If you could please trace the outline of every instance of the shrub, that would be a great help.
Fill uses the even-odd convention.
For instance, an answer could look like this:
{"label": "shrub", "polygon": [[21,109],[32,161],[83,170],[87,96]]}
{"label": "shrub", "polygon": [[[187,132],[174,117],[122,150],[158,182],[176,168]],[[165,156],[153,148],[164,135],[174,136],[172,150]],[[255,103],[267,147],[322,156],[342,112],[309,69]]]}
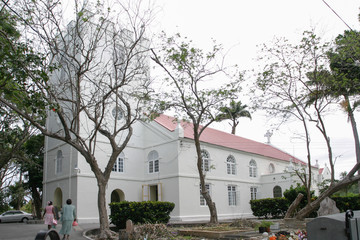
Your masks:
{"label": "shrub", "polygon": [[251,208],[253,212],[253,215],[258,217],[261,218],[271,218],[269,217],[276,218],[283,217],[285,214],[288,208],[289,204],[288,200],[285,198],[265,198],[267,199],[251,200],[250,202]]}
{"label": "shrub", "polygon": [[356,196],[338,197],[331,197],[336,203],[337,208],[341,211],[339,212],[345,212],[350,209],[353,210],[360,210],[360,202],[359,195],[354,195]]}
{"label": "shrub", "polygon": [[141,202],[133,202],[124,201],[120,202],[114,202],[109,204],[111,212],[110,216],[111,223],[115,224],[118,228],[122,229],[126,227],[126,221],[130,219],[134,224],[153,223],[166,223],[169,221],[171,212],[174,208],[176,204],[169,202],[155,202],[151,201]]}

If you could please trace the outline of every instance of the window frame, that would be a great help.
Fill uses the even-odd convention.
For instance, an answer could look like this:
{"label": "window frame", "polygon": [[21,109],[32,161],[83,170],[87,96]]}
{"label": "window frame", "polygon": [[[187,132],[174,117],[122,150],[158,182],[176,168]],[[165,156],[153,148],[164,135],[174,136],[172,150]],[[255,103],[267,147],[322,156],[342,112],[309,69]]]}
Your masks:
{"label": "window frame", "polygon": [[125,159],[125,155],[122,151],[122,153],[120,153],[116,160],[112,169],[113,172],[123,173],[125,168],[124,169]]}
{"label": "window frame", "polygon": [[159,155],[157,151],[155,150],[153,150],[149,152],[148,157],[148,172],[149,174],[156,173],[160,172],[159,159]]}
{"label": "window frame", "polygon": [[226,160],[227,166],[227,174],[230,175],[236,175],[236,160],[234,156],[233,155],[229,155]]}
{"label": "window frame", "polygon": [[211,160],[210,155],[208,151],[204,149],[201,149],[202,163],[202,170],[206,172],[209,172],[210,170],[210,162]]}
{"label": "window frame", "polygon": [[251,177],[256,178],[257,176],[257,164],[255,160],[253,159],[251,159],[249,163],[249,177]]}
{"label": "window frame", "polygon": [[[275,185],[277,186],[274,186],[273,191],[273,196],[274,198],[278,198],[283,196],[282,193],[282,189],[279,185]],[[280,193],[280,195],[279,196],[275,196],[275,193],[278,193],[276,194]]]}
{"label": "window frame", "polygon": [[63,155],[62,150],[58,150],[57,153],[56,160],[55,169],[55,173],[57,174],[61,174],[63,169],[63,159],[64,159]]}
{"label": "window frame", "polygon": [[237,190],[237,186],[235,185],[229,185],[227,186],[228,190],[228,202],[229,206],[237,206],[237,195],[236,197]]}
{"label": "window frame", "polygon": [[255,200],[258,199],[258,187],[254,186],[251,186],[250,189],[250,198],[251,200]]}

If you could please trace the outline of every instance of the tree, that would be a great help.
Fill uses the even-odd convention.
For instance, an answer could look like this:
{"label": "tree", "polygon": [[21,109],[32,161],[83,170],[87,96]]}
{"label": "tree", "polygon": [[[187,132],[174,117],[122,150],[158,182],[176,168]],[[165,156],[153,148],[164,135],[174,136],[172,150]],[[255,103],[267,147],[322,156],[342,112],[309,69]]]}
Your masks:
{"label": "tree", "polygon": [[345,31],[343,35],[338,36],[335,41],[335,48],[331,49],[328,54],[330,61],[330,68],[334,77],[329,81],[325,82],[327,88],[323,92],[323,96],[329,96],[342,97],[343,99],[342,105],[349,118],[352,127],[355,144],[355,149],[357,162],[360,164],[360,144],[356,121],[353,113],[360,104],[360,102],[357,98],[360,93],[360,33],[356,31]]}
{"label": "tree", "polygon": [[[320,131],[322,131],[325,141],[330,141],[330,138],[326,134],[324,122],[322,118],[322,113],[328,105],[329,101],[308,102],[307,99],[313,90],[309,87],[308,81],[309,73],[320,73],[325,67],[327,62],[326,53],[328,48],[327,43],[321,44],[320,39],[311,31],[305,31],[299,45],[290,44],[286,39],[276,39],[270,47],[264,44],[262,51],[263,55],[260,59],[266,63],[256,82],[256,93],[259,93],[256,104],[258,108],[266,110],[269,116],[274,117],[279,117],[281,123],[288,121],[295,120],[300,123],[303,129],[303,140],[304,138],[307,154],[307,165],[294,170],[294,174],[298,176],[302,183],[307,188],[307,204],[311,203],[311,192],[312,174],[310,124],[314,122]],[[331,166],[332,164],[332,155],[330,147],[329,152],[329,160]],[[315,78],[322,76],[318,74],[314,74],[310,77]]]}
{"label": "tree", "polygon": [[205,53],[201,49],[194,47],[192,42],[181,38],[180,33],[173,37],[167,38],[164,33],[162,36],[163,44],[161,50],[161,57],[155,50],[151,50],[153,54],[152,59],[165,73],[167,77],[168,89],[161,96],[162,101],[160,103],[162,110],[171,108],[178,114],[177,118],[188,120],[193,126],[194,141],[197,157],[197,168],[200,180],[201,192],[210,210],[210,223],[218,223],[218,220],[216,207],[206,187],[206,171],[208,171],[203,164],[203,159],[201,143],[201,135],[208,126],[213,122],[221,120],[221,110],[224,106],[223,102],[229,100],[235,99],[239,89],[235,81],[230,77],[229,82],[221,75],[221,87],[211,87],[211,82],[218,76],[226,70],[222,65],[217,65],[217,57],[220,53],[221,49],[215,42],[213,47],[209,52]]}
{"label": "tree", "polygon": [[[41,1],[23,0],[14,5],[10,2],[3,2],[7,8],[14,12],[23,19],[25,32],[32,37],[32,45],[26,49],[31,50],[37,65],[24,65],[19,69],[24,71],[24,75],[18,78],[7,78],[0,96],[0,102],[28,121],[40,131],[44,136],[56,139],[68,144],[81,154],[90,166],[96,178],[98,187],[98,206],[100,226],[99,239],[107,239],[110,235],[109,223],[106,207],[105,194],[106,188],[114,163],[129,141],[133,131],[132,126],[136,121],[143,119],[147,111],[150,90],[149,85],[150,81],[148,72],[149,66],[146,54],[150,39],[145,39],[145,30],[150,21],[151,11],[140,2],[130,1],[126,3],[119,1],[112,1],[111,5],[106,5],[98,0],[94,5],[89,1],[74,1],[74,17],[69,24],[64,23],[63,14],[60,1]],[[97,159],[97,153],[100,144],[105,142],[111,147],[110,157],[105,162],[105,168],[100,167],[104,163]],[[46,114],[53,119],[57,119],[60,125],[59,129],[51,129],[40,123]],[[111,115],[114,108],[117,118],[122,117],[120,121],[112,120]],[[14,91],[20,93],[6,98],[6,91]],[[13,44],[12,52],[18,51],[18,45]],[[23,63],[23,58],[17,60]]]}
{"label": "tree", "polygon": [[[307,181],[302,180],[305,186],[310,190],[311,174],[310,135],[308,129],[308,123],[316,123],[316,128],[320,130],[327,145],[329,161],[331,168],[332,175],[330,186],[321,193],[316,200],[312,202],[308,198],[308,204],[296,214],[296,218],[301,219],[307,216],[317,208],[322,200],[356,181],[360,179],[359,175],[354,175],[360,168],[359,162],[349,171],[348,176],[341,180],[336,182],[334,178],[334,169],[332,152],[330,138],[327,133],[324,121],[323,114],[329,104],[336,100],[336,93],[342,92],[347,89],[354,94],[358,85],[354,81],[348,85],[349,81],[348,76],[344,78],[344,82],[339,81],[339,76],[345,77],[344,72],[339,75],[333,74],[334,68],[332,54],[333,51],[328,52],[327,44],[323,45],[319,45],[318,37],[310,33],[309,37],[302,39],[303,44],[296,46],[277,45],[269,51],[274,56],[278,57],[278,59],[266,67],[258,81],[258,85],[264,92],[271,93],[267,99],[273,98],[271,104],[265,106],[270,110],[274,110],[281,113],[285,116],[289,113],[293,114],[291,110],[296,110],[305,130],[306,142],[308,154],[308,174],[303,174],[303,178],[309,176]],[[353,109],[348,107],[347,101],[345,101],[353,128],[356,126],[352,113]],[[358,146],[357,131],[353,130],[355,145]],[[315,110],[313,115],[310,110]],[[275,99],[282,99],[276,102]],[[290,104],[283,104],[288,101]],[[261,102],[266,104],[266,100]]]}
{"label": "tree", "polygon": [[24,186],[31,194],[36,215],[38,219],[41,219],[42,215],[41,207],[42,199],[41,195],[43,186],[42,184],[43,180],[43,173],[44,139],[44,135],[34,135],[27,140],[24,145],[25,158],[20,162],[21,170],[24,174],[24,178],[27,180],[24,184]]}
{"label": "tree", "polygon": [[221,108],[220,111],[223,112],[224,116],[222,116],[226,119],[229,119],[233,122],[230,124],[232,127],[231,135],[232,134],[236,135],[235,134],[237,125],[239,124],[239,118],[244,117],[250,118],[251,120],[251,115],[249,111],[247,109],[246,111],[247,105],[242,105],[241,101],[237,101],[237,102],[234,100],[230,102],[230,106],[226,106]]}
{"label": "tree", "polygon": [[[29,125],[28,121],[18,116],[12,109],[1,103],[0,107],[0,187],[1,191],[7,192],[12,199],[13,206],[19,209],[22,204],[25,190],[22,182],[14,184],[13,180],[20,175],[22,176],[22,172],[19,168],[23,163],[31,164],[31,160],[27,158],[24,152],[24,145],[34,133],[34,128]],[[0,12],[0,59],[1,63],[0,70],[0,88],[4,97],[9,99],[12,96],[20,92],[10,91],[6,86],[10,78],[18,79],[25,75],[23,65],[30,66],[36,62],[36,58],[30,52],[26,50],[26,44],[21,44],[17,42],[21,36],[16,27],[19,20],[13,15],[9,14],[7,10],[2,8]],[[41,198],[36,202],[39,212],[41,207]],[[41,174],[43,170],[35,172]],[[26,62],[22,62],[21,59],[26,59]],[[41,177],[40,184],[43,182]],[[42,163],[39,168],[42,169]],[[12,84],[16,84],[15,80]]]}

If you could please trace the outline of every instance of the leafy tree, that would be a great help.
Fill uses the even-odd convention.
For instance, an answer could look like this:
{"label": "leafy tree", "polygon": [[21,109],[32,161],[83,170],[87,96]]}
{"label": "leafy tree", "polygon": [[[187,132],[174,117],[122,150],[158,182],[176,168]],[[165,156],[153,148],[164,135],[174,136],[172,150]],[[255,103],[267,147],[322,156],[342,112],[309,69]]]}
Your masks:
{"label": "leafy tree", "polygon": [[[334,78],[326,82],[327,88],[323,95],[331,95],[343,98],[343,105],[344,109],[348,115],[353,131],[355,143],[356,158],[358,163],[360,164],[360,144],[354,113],[355,109],[360,105],[360,101],[356,97],[358,97],[360,93],[360,33],[356,31],[345,31],[343,35],[339,35],[335,41],[335,47],[329,51],[330,67]],[[351,97],[355,97],[356,98],[351,101]]]}
{"label": "leafy tree", "polygon": [[20,210],[21,207],[24,206],[25,202],[25,196],[27,195],[26,191],[23,186],[22,180],[21,179],[18,181],[13,185],[11,185],[8,187],[7,196],[10,200],[9,205],[13,208],[17,210]]}
{"label": "leafy tree", "polygon": [[10,209],[10,207],[9,207],[7,199],[5,195],[5,193],[6,192],[0,191],[0,214]]}
{"label": "leafy tree", "polygon": [[[133,133],[132,125],[139,120],[143,120],[147,110],[150,90],[149,85],[150,81],[148,72],[149,66],[146,54],[149,39],[145,38],[145,31],[151,19],[151,11],[139,1],[112,1],[110,6],[98,0],[93,6],[89,1],[74,1],[74,17],[69,24],[64,24],[60,1],[43,1],[21,0],[16,3],[6,2],[5,6],[23,19],[25,32],[32,37],[33,43],[22,50],[22,43],[8,40],[12,45],[11,54],[21,51],[24,57],[13,58],[19,63],[19,77],[6,78],[0,96],[0,102],[28,121],[40,131],[44,136],[56,139],[68,144],[82,155],[95,175],[98,188],[98,206],[100,226],[99,239],[106,239],[111,235],[105,200],[106,187],[114,164],[118,156],[125,148]],[[105,141],[111,147],[108,160],[97,158],[96,152]],[[48,110],[48,118],[60,121],[60,129],[52,129],[42,123]],[[112,109],[116,109],[115,116],[122,116],[121,121],[111,120]],[[9,97],[8,92],[16,93]],[[81,123],[88,123],[86,127]]]}
{"label": "leafy tree", "polygon": [[[21,207],[26,188],[21,181],[12,186],[14,177],[22,176],[22,172],[18,169],[21,163],[31,163],[24,153],[24,144],[34,132],[34,130],[25,119],[18,115],[10,108],[4,104],[0,103],[0,190],[7,192],[7,196],[11,199],[11,205],[17,209]],[[37,57],[28,49],[27,45],[18,42],[21,36],[18,30],[16,29],[19,19],[10,14],[6,9],[2,8],[0,12],[0,59],[1,63],[0,68],[0,91],[3,97],[7,99],[11,99],[16,95],[21,93],[17,90],[18,84],[18,80],[25,77],[24,66],[31,66],[36,63]],[[15,80],[10,83],[11,78]],[[39,182],[41,186],[42,178]],[[42,171],[36,171],[41,174]],[[40,206],[41,208],[41,199]]]}
{"label": "leafy tree", "polygon": [[[220,53],[221,49],[218,45],[214,44],[212,50],[206,53],[202,50],[195,47],[191,41],[181,38],[180,34],[169,38],[164,33],[162,36],[163,44],[161,50],[161,57],[152,49],[153,61],[166,73],[168,86],[167,91],[162,94],[160,104],[163,110],[170,109],[175,110],[178,118],[187,120],[192,123],[195,147],[197,156],[197,168],[200,180],[201,192],[209,208],[211,223],[218,223],[218,220],[216,207],[206,187],[206,170],[203,165],[203,160],[201,144],[201,136],[204,131],[211,123],[221,120],[223,116],[221,110],[224,106],[224,101],[235,99],[239,89],[238,84],[240,81],[230,78],[228,82],[220,73],[224,73],[225,67],[217,65],[217,57]],[[221,77],[221,87],[211,87],[211,81],[217,76]]]}
{"label": "leafy tree", "polygon": [[42,213],[41,209],[42,199],[41,195],[43,187],[42,183],[43,181],[43,173],[44,139],[44,135],[34,135],[27,140],[24,145],[25,158],[20,162],[21,170],[24,174],[24,178],[27,180],[24,184],[24,188],[31,192],[33,207],[34,205],[36,215],[38,219],[41,219]]}
{"label": "leafy tree", "polygon": [[251,115],[249,111],[247,109],[246,111],[247,105],[242,105],[241,101],[237,101],[237,103],[235,100],[231,101],[229,106],[222,107],[219,111],[223,112],[223,117],[226,119],[230,119],[232,123],[230,124],[232,127],[231,135],[232,134],[234,134],[235,136],[236,128],[239,123],[239,118],[244,117],[250,118],[251,120]]}
{"label": "leafy tree", "polygon": [[[308,192],[305,186],[298,184],[295,186],[297,187],[291,186],[290,189],[285,190],[283,194],[284,196],[290,203],[294,201],[298,195],[300,193],[307,197],[302,199],[298,207],[301,209],[307,205],[307,201],[308,197],[306,196],[308,193]],[[313,196],[314,198],[314,191],[310,191],[310,200]]]}

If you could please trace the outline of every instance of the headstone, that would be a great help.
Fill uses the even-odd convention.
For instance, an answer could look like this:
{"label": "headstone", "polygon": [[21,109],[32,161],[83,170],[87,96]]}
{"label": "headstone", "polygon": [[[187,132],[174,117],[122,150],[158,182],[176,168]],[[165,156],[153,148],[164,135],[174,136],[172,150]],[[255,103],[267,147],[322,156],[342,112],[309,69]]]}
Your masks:
{"label": "headstone", "polygon": [[318,216],[321,216],[333,214],[340,213],[339,209],[336,206],[336,202],[328,197],[327,197],[320,203],[320,207],[318,211],[317,210]]}
{"label": "headstone", "polygon": [[133,233],[134,229],[134,226],[132,220],[127,220],[126,223],[126,233],[130,234]]}
{"label": "headstone", "polygon": [[280,228],[280,226],[279,222],[277,222],[273,223],[271,226],[270,224],[270,230],[272,231],[281,229]]}

